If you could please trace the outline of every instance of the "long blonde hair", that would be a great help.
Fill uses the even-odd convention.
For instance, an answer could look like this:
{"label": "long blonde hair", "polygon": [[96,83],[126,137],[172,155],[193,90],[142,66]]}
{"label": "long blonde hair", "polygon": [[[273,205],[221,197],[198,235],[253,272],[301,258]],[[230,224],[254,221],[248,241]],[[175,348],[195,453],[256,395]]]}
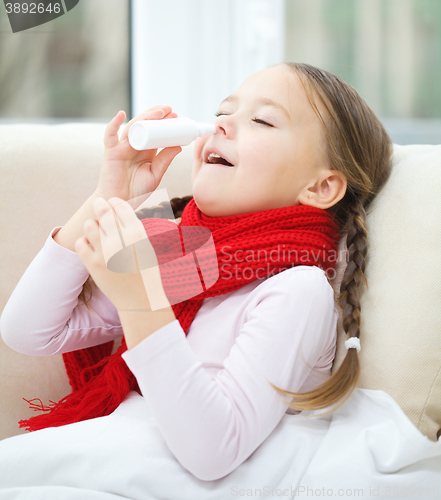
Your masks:
{"label": "long blonde hair", "polygon": [[[311,105],[323,124],[327,139],[327,155],[330,168],[343,173],[347,180],[347,189],[344,197],[336,204],[328,209],[337,217],[340,223],[340,236],[347,233],[348,263],[342,280],[337,298],[343,312],[343,327],[348,337],[360,337],[360,317],[361,309],[359,299],[362,283],[367,284],[365,269],[368,239],[366,227],[366,210],[372,200],[389,178],[392,166],[391,160],[393,149],[393,143],[380,121],[371,109],[352,86],[331,73],[307,64],[300,63],[282,62],[298,75]],[[349,349],[342,363],[329,379],[312,390],[304,393],[293,393],[277,387],[269,382],[275,390],[284,395],[295,399],[288,406],[299,411],[312,411],[322,409],[340,403],[333,411],[346,401],[356,387],[360,376],[360,366],[356,349]],[[180,217],[187,203],[191,200],[192,196],[171,199],[172,208],[176,218]],[[90,276],[84,285],[79,297],[88,308],[87,301],[92,297],[92,280]],[[328,116],[322,116],[315,102],[315,97],[319,98],[327,110]],[[160,217],[160,211],[148,213],[148,217]],[[85,297],[86,291],[90,294],[89,299]],[[139,217],[147,217],[146,213]]]}

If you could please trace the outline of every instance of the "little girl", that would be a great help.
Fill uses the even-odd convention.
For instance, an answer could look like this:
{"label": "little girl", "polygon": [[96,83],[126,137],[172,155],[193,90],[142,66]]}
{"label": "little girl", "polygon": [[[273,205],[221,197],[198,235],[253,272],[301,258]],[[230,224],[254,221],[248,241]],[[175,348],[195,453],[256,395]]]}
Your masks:
{"label": "little girl", "polygon": [[[221,482],[232,473],[240,485],[257,477],[277,483],[277,475],[265,476],[269,463],[276,463],[280,474],[289,466],[283,452],[268,456],[270,443],[279,439],[280,422],[287,413],[291,419],[345,402],[356,386],[359,375],[360,289],[363,284],[367,246],[366,209],[388,178],[391,167],[392,142],[374,113],[350,85],[328,72],[306,64],[281,63],[255,73],[219,105],[215,134],[196,139],[192,175],[192,197],[171,200],[176,218],[180,216],[180,252],[184,227],[205,227],[211,232],[217,256],[216,267],[204,273],[205,250],[197,251],[200,280],[174,269],[161,271],[161,292],[170,298],[178,286],[192,297],[153,311],[140,272],[130,274],[114,273],[106,268],[101,243],[99,218],[113,209],[121,226],[134,215],[127,201],[155,190],[180,147],[135,152],[127,142],[128,131],[136,120],[176,118],[170,106],[155,106],[131,120],[117,138],[126,114],[119,112],[107,126],[104,139],[105,151],[97,189],[66,225],[54,228],[13,293],[1,317],[1,334],[11,348],[31,356],[63,355],[73,392],[48,412],[19,423],[33,432],[3,440],[0,445],[0,498],[175,498],[229,498]],[[330,376],[336,348],[337,312],[329,279],[333,276],[340,235],[346,235],[349,259],[339,293],[348,352],[339,369]],[[147,234],[161,219],[138,215]],[[302,461],[299,454],[293,479],[301,477]],[[120,348],[111,355],[113,342],[123,336]],[[287,448],[308,448],[300,441]]]}

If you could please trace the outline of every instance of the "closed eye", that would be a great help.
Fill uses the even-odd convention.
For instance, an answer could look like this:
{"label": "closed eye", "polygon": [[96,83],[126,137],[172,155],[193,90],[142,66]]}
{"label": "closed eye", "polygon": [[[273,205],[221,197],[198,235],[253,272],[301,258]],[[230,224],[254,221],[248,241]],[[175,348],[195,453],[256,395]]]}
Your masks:
{"label": "closed eye", "polygon": [[[260,119],[254,118],[253,117],[253,121],[257,122],[255,123],[260,123],[266,125],[270,127],[272,127],[274,126]],[[229,115],[225,113],[214,113],[216,117],[218,117],[222,115]]]}
{"label": "closed eye", "polygon": [[262,120],[258,119],[253,119],[253,121],[255,121],[257,123],[261,123],[271,127],[272,127],[274,126]]}

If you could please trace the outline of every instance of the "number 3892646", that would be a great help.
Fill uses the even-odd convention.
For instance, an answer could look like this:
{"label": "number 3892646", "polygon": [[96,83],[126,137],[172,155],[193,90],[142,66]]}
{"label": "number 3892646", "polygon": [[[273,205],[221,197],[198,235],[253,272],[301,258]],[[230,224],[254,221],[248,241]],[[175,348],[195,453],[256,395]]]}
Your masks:
{"label": "number 3892646", "polygon": [[28,14],[42,14],[46,12],[53,13],[57,14],[61,12],[61,3],[50,3],[46,6],[42,3],[17,3],[5,3],[6,11],[9,14],[21,14],[19,13]]}

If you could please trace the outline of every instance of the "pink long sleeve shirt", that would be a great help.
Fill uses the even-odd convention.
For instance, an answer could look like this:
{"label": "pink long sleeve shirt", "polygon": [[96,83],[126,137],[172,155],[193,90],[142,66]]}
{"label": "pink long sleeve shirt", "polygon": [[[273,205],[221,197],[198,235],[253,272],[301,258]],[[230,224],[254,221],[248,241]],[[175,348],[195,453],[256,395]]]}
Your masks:
{"label": "pink long sleeve shirt", "polygon": [[[336,347],[336,327],[338,312],[334,304],[334,294],[324,271],[318,267],[300,265],[268,278],[260,278],[235,291],[204,300],[186,336],[177,319],[164,326],[124,353],[122,357],[134,375],[167,445],[181,465],[199,479],[208,481],[222,478],[240,466],[268,437],[285,414],[298,414],[284,403],[291,401],[276,392],[269,383],[291,392],[303,392],[313,388],[329,378]],[[42,249],[31,263],[13,292],[0,318],[0,330],[5,343],[18,352],[33,356],[50,356],[96,345],[122,337],[123,331],[116,308],[100,290],[95,290],[89,303],[93,313],[79,301],[78,296],[89,273],[77,254],[57,244],[53,239],[60,226],[51,231]]]}

